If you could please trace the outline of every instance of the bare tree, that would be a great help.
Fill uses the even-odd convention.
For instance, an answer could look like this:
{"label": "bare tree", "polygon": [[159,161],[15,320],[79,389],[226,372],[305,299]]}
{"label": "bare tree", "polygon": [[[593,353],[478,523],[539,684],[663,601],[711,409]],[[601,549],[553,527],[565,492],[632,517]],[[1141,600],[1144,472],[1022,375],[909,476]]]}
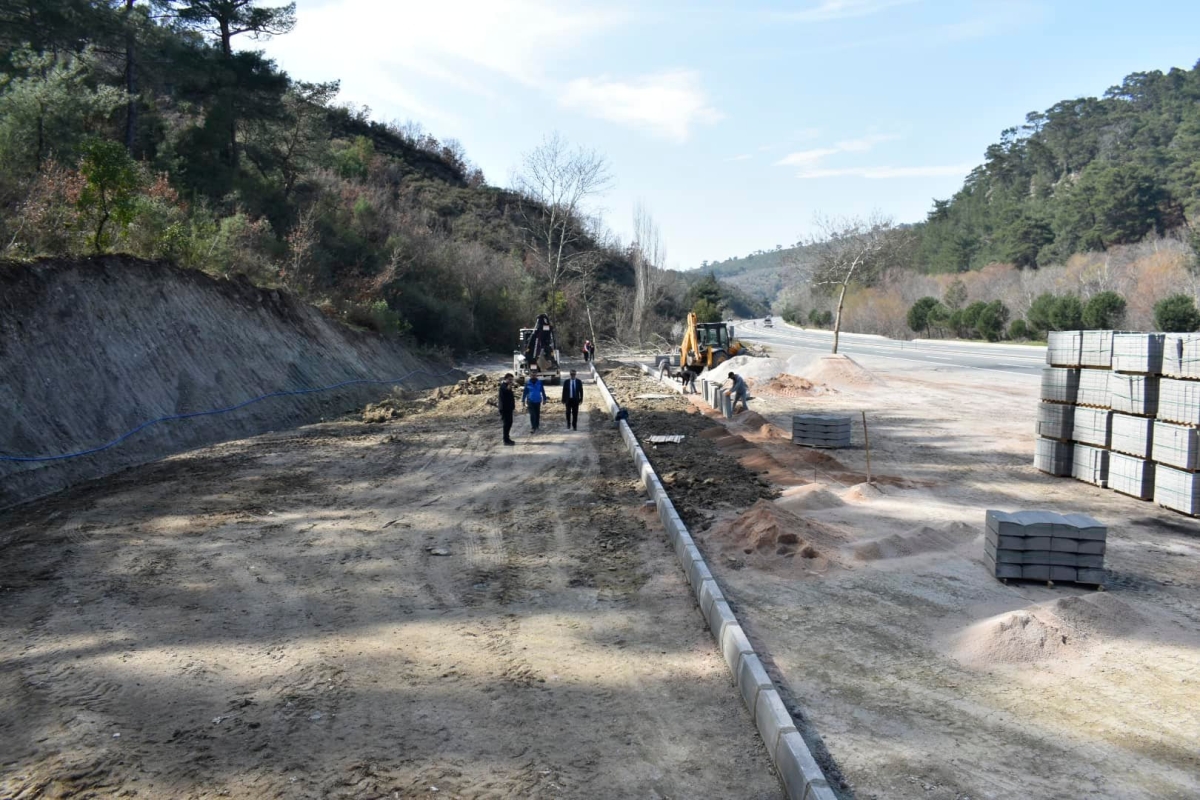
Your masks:
{"label": "bare tree", "polygon": [[570,146],[558,133],[544,139],[541,145],[523,156],[521,172],[515,177],[515,188],[527,202],[521,204],[522,227],[527,250],[546,277],[549,291],[554,293],[567,278],[585,275],[596,262],[596,254],[589,249],[581,247],[586,237],[585,205],[589,199],[604,192],[612,183],[606,160],[595,151]]}
{"label": "bare tree", "polygon": [[635,270],[635,292],[632,323],[633,341],[642,342],[647,313],[661,300],[665,284],[663,273],[666,260],[666,249],[661,237],[660,230],[645,206],[640,202],[635,205],[633,216],[633,240],[629,249],[630,258]]}
{"label": "bare tree", "polygon": [[899,261],[910,237],[903,231],[896,228],[890,218],[875,212],[866,218],[856,217],[838,218],[819,216],[814,219],[817,232],[809,241],[798,271],[815,287],[824,287],[839,292],[835,315],[832,351],[835,355],[838,350],[843,311],[847,290],[853,284],[870,285],[881,275],[886,267]]}

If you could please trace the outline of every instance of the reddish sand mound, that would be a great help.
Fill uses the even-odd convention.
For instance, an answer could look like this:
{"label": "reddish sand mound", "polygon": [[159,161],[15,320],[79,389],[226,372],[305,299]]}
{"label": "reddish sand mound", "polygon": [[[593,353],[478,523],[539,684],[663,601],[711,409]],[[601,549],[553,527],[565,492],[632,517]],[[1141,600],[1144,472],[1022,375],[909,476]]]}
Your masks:
{"label": "reddish sand mound", "polygon": [[738,423],[757,430],[763,426],[768,424],[767,420],[756,412],[751,411],[736,417]]}
{"label": "reddish sand mound", "polygon": [[805,367],[801,377],[815,383],[822,383],[834,386],[845,386],[862,387],[882,383],[879,379],[852,359],[844,355],[827,355],[814,360]]}
{"label": "reddish sand mound", "polygon": [[864,561],[898,558],[931,552],[951,550],[959,544],[974,539],[978,531],[973,527],[963,522],[954,522],[945,525],[923,526],[916,530],[900,534],[893,534],[876,540],[864,542],[855,546],[852,551],[856,560]]}
{"label": "reddish sand mound", "polygon": [[828,568],[844,538],[833,529],[818,522],[802,519],[769,501],[761,499],[739,516],[713,527],[709,532],[712,541],[720,545],[727,555],[745,559],[756,565],[766,566],[790,562],[807,571],[822,571]]}
{"label": "reddish sand mound", "polygon": [[837,391],[827,386],[817,384],[806,378],[786,373],[782,373],[768,380],[748,382],[755,393],[767,396],[790,397],[816,396]]}
{"label": "reddish sand mound", "polygon": [[1146,619],[1124,601],[1107,593],[1066,597],[999,615],[976,624],[963,631],[953,643],[952,654],[961,662],[982,668],[999,663],[1018,664],[1049,660],[1064,660],[1072,658],[1088,646],[1132,633],[1146,624]]}
{"label": "reddish sand mound", "polygon": [[814,483],[806,485],[793,487],[785,490],[775,502],[778,506],[792,513],[801,511],[820,510],[844,506],[844,501],[828,489],[825,484]]}

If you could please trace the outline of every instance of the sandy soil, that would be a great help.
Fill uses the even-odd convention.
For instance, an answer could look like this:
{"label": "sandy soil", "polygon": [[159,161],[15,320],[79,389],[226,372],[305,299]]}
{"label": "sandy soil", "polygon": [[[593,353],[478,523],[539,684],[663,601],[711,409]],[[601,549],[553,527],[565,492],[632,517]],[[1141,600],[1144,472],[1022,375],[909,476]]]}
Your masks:
{"label": "sandy soil", "polygon": [[503,448],[488,393],[406,405],[382,424],[348,419],[196,450],[0,514],[3,614],[0,648],[0,797],[596,798],[780,797],[777,780],[634,475],[616,432],[596,407],[581,416],[579,433],[561,431],[557,405],[551,405],[537,437],[518,419],[516,448]]}
{"label": "sandy soil", "polygon": [[[722,431],[703,434],[782,492],[768,502],[754,486],[714,485],[708,505],[690,494],[693,530],[756,645],[769,663],[844,798],[1195,798],[1200,792],[1200,522],[1081,482],[1045,476],[1031,468],[1037,387],[966,372],[940,373],[934,380],[883,372],[865,375],[824,364],[805,375],[822,393],[765,383],[756,387],[752,411],[726,423],[696,401],[656,401],[655,433],[665,433],[672,412],[681,425],[699,415]],[[986,508],[1074,511],[1091,514],[1109,525],[1106,592],[1078,586],[998,582],[981,565]],[[850,451],[808,451],[786,441],[792,412],[866,410],[870,427],[873,486],[864,486],[866,462],[860,422]],[[674,468],[689,460],[687,440],[673,454]],[[633,408],[630,417],[636,430],[652,410]],[[702,449],[691,469],[704,474]]]}

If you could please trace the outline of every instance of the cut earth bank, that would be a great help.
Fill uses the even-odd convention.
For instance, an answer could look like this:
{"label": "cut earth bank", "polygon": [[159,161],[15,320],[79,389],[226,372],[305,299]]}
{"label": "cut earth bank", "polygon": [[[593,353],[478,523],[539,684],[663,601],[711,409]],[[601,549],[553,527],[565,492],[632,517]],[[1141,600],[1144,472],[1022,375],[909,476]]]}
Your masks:
{"label": "cut earth bank", "polygon": [[[1006,383],[980,372],[941,370],[922,376],[869,372],[845,358],[814,360],[808,369],[751,382],[753,411],[723,421],[698,398],[662,397],[662,386],[631,367],[610,367],[605,377],[732,604],[831,778],[843,795],[864,798],[1195,798],[1200,791],[1200,523],[1083,483],[1044,476],[1031,467],[1037,383]],[[984,510],[1052,509],[1090,514],[1109,525],[1106,590],[996,581],[982,566]],[[793,412],[844,412],[856,417],[854,448],[824,452],[796,447],[787,439]],[[866,461],[859,412],[868,415],[874,485],[865,485]],[[649,445],[649,435],[683,433],[681,444]]]}
{"label": "cut earth bank", "polygon": [[519,418],[515,447],[503,447],[493,400],[497,383],[473,379],[456,388],[374,404],[362,416],[201,448],[82,485],[0,513],[0,597],[0,797],[548,798],[780,798],[781,788],[652,510],[648,509],[619,434],[594,405],[580,415],[580,432],[563,431],[559,404],[551,403],[536,437]]}

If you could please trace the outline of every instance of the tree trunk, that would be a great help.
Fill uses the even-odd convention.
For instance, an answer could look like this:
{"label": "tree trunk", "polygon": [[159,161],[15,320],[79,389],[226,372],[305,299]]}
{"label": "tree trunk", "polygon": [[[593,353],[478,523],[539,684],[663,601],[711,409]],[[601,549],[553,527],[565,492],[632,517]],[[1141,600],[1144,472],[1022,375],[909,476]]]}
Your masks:
{"label": "tree trunk", "polygon": [[136,40],[132,20],[134,0],[126,0],[126,89],[128,96],[125,135],[125,146],[132,157],[136,133],[137,119],[135,46]]}
{"label": "tree trunk", "polygon": [[840,333],[840,329],[845,295],[847,291],[848,284],[843,282],[840,292],[836,312],[834,324],[834,332],[832,349],[832,353],[836,355],[838,352]]}

